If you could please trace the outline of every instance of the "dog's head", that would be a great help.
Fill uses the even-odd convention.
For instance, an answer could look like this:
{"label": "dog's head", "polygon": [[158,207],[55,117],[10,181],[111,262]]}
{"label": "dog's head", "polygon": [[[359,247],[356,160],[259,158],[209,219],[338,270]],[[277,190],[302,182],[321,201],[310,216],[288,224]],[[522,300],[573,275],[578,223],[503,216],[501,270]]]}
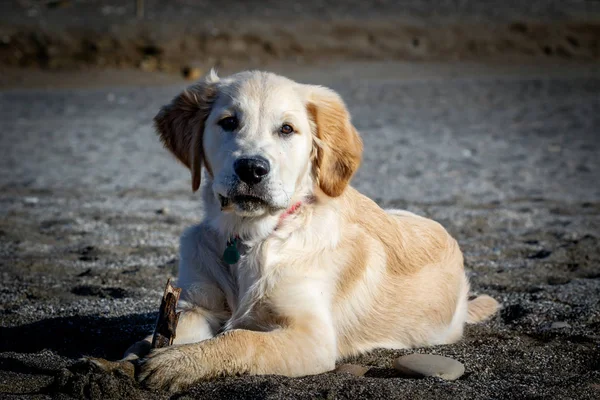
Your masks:
{"label": "dog's head", "polygon": [[299,84],[283,77],[263,72],[242,72],[220,80],[212,71],[208,76],[179,95],[169,104],[163,107],[155,118],[155,125],[164,144],[177,158],[191,170],[193,191],[199,189],[202,165],[211,178],[212,190],[224,211],[232,211],[241,216],[258,216],[287,208],[298,191],[312,192],[318,188],[327,196],[334,197],[341,195],[359,165],[362,151],[362,141],[351,123],[349,114],[341,98],[333,91],[323,87]]}

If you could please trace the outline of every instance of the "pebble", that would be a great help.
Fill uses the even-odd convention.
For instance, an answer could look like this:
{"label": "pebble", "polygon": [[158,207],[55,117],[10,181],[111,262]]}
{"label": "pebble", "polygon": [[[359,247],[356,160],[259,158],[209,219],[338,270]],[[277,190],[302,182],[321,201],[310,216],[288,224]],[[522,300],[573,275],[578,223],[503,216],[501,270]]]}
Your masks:
{"label": "pebble", "polygon": [[24,197],[23,200],[24,203],[29,205],[33,205],[39,203],[39,199],[36,197]]}
{"label": "pebble", "polygon": [[558,329],[569,328],[572,326],[566,322],[562,321],[555,321],[557,322],[553,322],[550,326],[550,329]]}
{"label": "pebble", "polygon": [[464,374],[465,369],[463,364],[451,358],[435,355],[414,353],[412,354],[397,358],[394,362],[394,368],[403,375],[407,377],[418,378],[434,376],[447,380],[456,380]]}
{"label": "pebble", "polygon": [[201,78],[203,74],[203,70],[200,68],[196,66],[191,65],[187,65],[182,68],[182,74],[185,79],[191,81],[195,81]]}
{"label": "pebble", "polygon": [[155,57],[151,56],[147,56],[140,62],[139,67],[144,71],[149,72],[153,72],[158,70],[159,64],[158,59]]}
{"label": "pebble", "polygon": [[553,144],[548,146],[548,151],[554,153],[560,152],[562,148],[561,147],[560,145]]}
{"label": "pebble", "polygon": [[352,364],[343,364],[339,366],[334,370],[334,373],[339,374],[348,374],[359,377],[365,375],[365,373],[370,369],[368,368],[360,365]]}
{"label": "pebble", "polygon": [[163,208],[156,210],[156,214],[163,215],[165,215],[169,213],[169,209],[167,207],[163,207]]}

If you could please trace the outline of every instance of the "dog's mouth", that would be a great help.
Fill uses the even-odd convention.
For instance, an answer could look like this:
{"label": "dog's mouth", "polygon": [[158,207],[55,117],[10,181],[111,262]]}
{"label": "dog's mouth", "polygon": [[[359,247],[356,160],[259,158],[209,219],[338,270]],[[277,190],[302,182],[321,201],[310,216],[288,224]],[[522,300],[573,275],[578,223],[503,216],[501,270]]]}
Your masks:
{"label": "dog's mouth", "polygon": [[264,199],[258,196],[244,195],[233,196],[232,200],[234,204],[247,203],[261,203],[266,205],[269,203]]}
{"label": "dog's mouth", "polygon": [[220,203],[221,209],[223,210],[228,208],[231,206],[231,202],[230,198],[223,196],[219,194],[218,196]]}
{"label": "dog's mouth", "polygon": [[234,207],[239,210],[244,211],[254,211],[261,208],[268,207],[270,203],[265,199],[258,196],[249,195],[243,194],[245,195],[234,195],[231,197],[227,197],[220,195],[218,195],[221,207],[221,210],[226,210],[230,209]]}

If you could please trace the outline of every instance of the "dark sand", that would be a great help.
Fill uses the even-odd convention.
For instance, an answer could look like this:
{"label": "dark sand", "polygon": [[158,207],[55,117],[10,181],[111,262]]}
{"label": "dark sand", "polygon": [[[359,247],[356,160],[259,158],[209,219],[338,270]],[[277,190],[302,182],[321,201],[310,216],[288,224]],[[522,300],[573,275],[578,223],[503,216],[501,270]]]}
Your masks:
{"label": "dark sand", "polygon": [[[377,1],[294,2],[265,1],[260,8],[239,0],[222,0],[218,6],[191,0],[168,2],[148,0],[144,20],[135,20],[134,1],[8,1],[0,3],[0,245],[0,398],[169,398],[169,394],[145,392],[126,376],[106,374],[76,360],[83,355],[115,359],[152,329],[165,280],[178,272],[177,241],[183,228],[201,219],[199,196],[191,194],[188,173],[163,150],[151,129],[151,120],[160,106],[184,86],[179,68],[192,65],[203,71],[216,64],[225,72],[252,67],[271,69],[305,82],[325,84],[342,93],[365,140],[364,164],[352,184],[383,206],[404,208],[440,221],[460,241],[474,292],[491,294],[502,303],[502,311],[486,324],[468,327],[461,343],[425,349],[373,352],[348,361],[371,368],[364,378],[329,374],[293,379],[275,376],[226,378],[202,383],[176,398],[371,399],[409,398],[436,399],[600,398],[600,67],[600,3],[596,1]],[[393,358],[415,351],[449,356],[464,363],[467,373],[458,381],[402,379],[391,369]]]}
{"label": "dark sand", "polygon": [[[331,373],[296,379],[271,376],[226,378],[199,384],[181,397],[220,399],[445,398],[596,398],[600,397],[600,76],[595,68],[558,66],[495,68],[468,64],[350,64],[280,70],[302,81],[324,83],[339,91],[347,102],[365,142],[364,163],[353,184],[383,206],[402,207],[442,222],[461,243],[474,292],[491,294],[503,304],[503,310],[488,323],[468,327],[464,338],[459,344],[424,349],[372,352],[349,362],[372,367],[365,377],[357,378]],[[107,375],[73,363],[83,354],[117,360],[128,346],[152,329],[165,280],[178,272],[177,241],[182,229],[200,219],[199,197],[190,193],[188,173],[162,149],[151,128],[151,117],[182,86],[107,87],[103,88],[13,90],[0,92],[0,271],[0,398],[167,398],[169,394],[144,392],[127,377]],[[467,373],[458,381],[402,379],[390,368],[395,357],[415,351],[449,356],[464,363]]]}

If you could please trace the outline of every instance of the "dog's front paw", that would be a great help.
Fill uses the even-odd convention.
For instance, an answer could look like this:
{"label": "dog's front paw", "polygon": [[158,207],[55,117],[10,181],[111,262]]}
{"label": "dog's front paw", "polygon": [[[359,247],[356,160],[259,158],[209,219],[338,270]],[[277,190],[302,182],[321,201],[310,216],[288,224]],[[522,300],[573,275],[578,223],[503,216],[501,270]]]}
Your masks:
{"label": "dog's front paw", "polygon": [[151,389],[167,390],[172,392],[176,392],[184,390],[199,380],[204,376],[205,372],[201,366],[200,360],[195,357],[195,350],[189,345],[179,345],[154,350],[141,362],[137,380],[144,386]]}

